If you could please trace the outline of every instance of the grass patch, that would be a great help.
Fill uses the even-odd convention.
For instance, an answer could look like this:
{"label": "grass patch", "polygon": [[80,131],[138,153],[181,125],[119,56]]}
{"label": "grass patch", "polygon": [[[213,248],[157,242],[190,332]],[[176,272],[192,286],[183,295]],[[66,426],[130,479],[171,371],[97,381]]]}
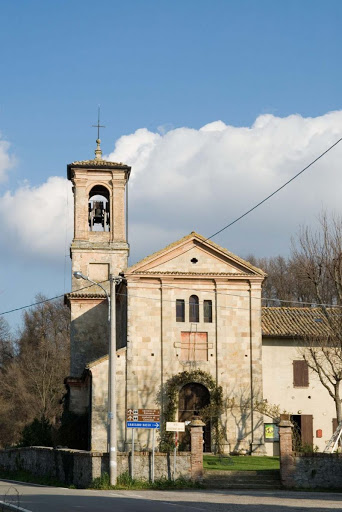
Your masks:
{"label": "grass patch", "polygon": [[32,483],[49,486],[60,487],[68,487],[67,485],[50,476],[38,476],[33,474],[28,471],[23,470],[11,471],[0,470],[0,479],[13,480],[21,482]]}
{"label": "grass patch", "polygon": [[256,471],[279,470],[280,466],[279,457],[253,456],[234,456],[204,455],[203,462],[204,469],[213,470],[243,471]]}
{"label": "grass patch", "polygon": [[182,478],[180,478],[174,481],[165,478],[156,480],[154,483],[144,480],[132,479],[127,472],[119,476],[117,480],[117,485],[113,486],[110,485],[109,477],[108,473],[104,473],[101,477],[94,479],[90,488],[102,490],[109,490],[114,489],[118,490],[153,489],[157,490],[176,489],[202,488],[201,484]]}

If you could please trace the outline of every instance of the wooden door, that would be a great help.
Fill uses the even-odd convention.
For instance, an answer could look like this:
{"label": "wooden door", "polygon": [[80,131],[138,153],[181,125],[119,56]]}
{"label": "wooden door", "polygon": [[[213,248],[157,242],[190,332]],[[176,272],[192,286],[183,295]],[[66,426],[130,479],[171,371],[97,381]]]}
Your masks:
{"label": "wooden door", "polygon": [[[193,417],[200,414],[201,409],[210,404],[210,393],[206,387],[197,383],[188,383],[179,392],[179,422],[191,421]],[[211,452],[211,433],[210,422],[207,422],[204,428],[204,452]],[[185,451],[190,450],[190,437],[188,432],[179,434],[180,449]]]}
{"label": "wooden door", "polygon": [[313,445],[313,416],[311,415],[301,415],[301,437],[302,445],[314,446]]}

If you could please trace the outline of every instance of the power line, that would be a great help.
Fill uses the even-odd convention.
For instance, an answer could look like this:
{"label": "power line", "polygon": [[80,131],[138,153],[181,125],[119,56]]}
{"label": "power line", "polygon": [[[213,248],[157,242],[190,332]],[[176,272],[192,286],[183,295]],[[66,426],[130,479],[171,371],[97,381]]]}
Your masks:
{"label": "power line", "polygon": [[[65,293],[61,294],[53,297],[32,303],[31,304],[12,309],[4,312],[1,312],[0,315],[1,316],[12,313],[18,311],[26,309],[45,303],[64,297]],[[77,290],[77,292],[88,288],[95,285],[88,285],[86,286],[81,288]],[[103,281],[100,283],[106,282],[109,280],[105,280],[107,281]]]}
{"label": "power line", "polygon": [[[291,178],[278,188],[244,213],[226,225],[204,240],[205,242],[213,238],[225,230],[232,226],[255,210],[279,192],[298,177],[308,169],[341,142],[342,137],[333,144],[312,161],[305,167],[297,173]],[[177,255],[163,262],[166,263],[174,259],[180,255]],[[181,254],[183,255],[191,250],[196,246],[193,246],[188,249]],[[148,268],[154,268],[159,265],[155,265]]]}
{"label": "power line", "polygon": [[[220,229],[204,240],[204,242],[209,240],[216,236],[233,225],[263,204],[275,195],[298,177],[341,142],[342,137],[333,144],[305,167],[286,182],[251,208],[228,224]],[[64,294],[48,299],[16,308],[0,313],[0,316],[25,309],[37,305],[63,297]],[[262,300],[267,300],[283,302],[290,302],[311,305],[332,307],[336,307],[336,305],[308,303],[278,299],[263,298]],[[182,253],[182,255],[196,247],[194,245]],[[165,262],[171,261],[179,255],[170,258]],[[79,291],[91,286],[87,286],[78,290]],[[158,265],[155,265],[148,268],[153,268]],[[133,273],[126,275],[134,275]]]}
{"label": "power line", "polygon": [[41,304],[55,300],[64,296],[64,294],[50,298],[46,299],[27,305],[16,308],[3,312],[0,313],[0,317],[1,316],[18,311],[25,309]]}
{"label": "power line", "polygon": [[[310,302],[305,302],[282,299],[273,299],[266,297],[254,297],[251,294],[251,299],[260,300],[268,300],[277,302],[281,302],[299,304],[308,306],[319,307],[342,308],[342,306],[334,304]],[[247,295],[218,292],[214,290],[209,290],[194,288],[175,287],[171,285],[162,285],[169,289],[192,291],[211,293],[215,293],[218,295],[249,299],[249,294]],[[65,293],[51,298],[46,299],[0,313],[1,316],[32,307],[64,297]],[[160,297],[150,297],[143,295],[138,295],[130,294],[130,297],[148,300],[160,301]],[[251,308],[246,308],[235,306],[226,306],[218,305],[219,309],[249,310]],[[93,284],[78,289],[78,290],[68,293],[77,293],[81,291],[96,286]],[[164,302],[176,303],[176,299],[167,299],[163,298]],[[115,294],[119,296],[127,296],[127,294],[117,293]],[[102,284],[108,282],[108,279],[97,283]],[[190,304],[187,300],[186,304]],[[258,307],[253,309],[259,309]]]}

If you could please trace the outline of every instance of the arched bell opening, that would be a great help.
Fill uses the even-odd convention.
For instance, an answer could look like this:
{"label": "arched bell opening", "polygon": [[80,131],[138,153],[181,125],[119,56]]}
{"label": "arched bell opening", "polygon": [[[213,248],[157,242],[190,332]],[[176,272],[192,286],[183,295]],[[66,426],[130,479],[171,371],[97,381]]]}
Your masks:
{"label": "arched bell opening", "polygon": [[[192,382],[185,385],[179,390],[178,415],[178,421],[183,422],[190,422],[194,416],[200,415],[202,409],[210,404],[210,392],[204,385]],[[203,439],[203,443],[204,452],[211,452],[211,426],[209,420],[204,427]],[[180,450],[189,451],[190,449],[190,439],[189,430],[184,433],[180,433],[179,438]]]}
{"label": "arched bell opening", "polygon": [[89,194],[88,203],[88,222],[90,231],[110,231],[110,210],[109,191],[103,186],[99,185],[95,185],[91,190]]}

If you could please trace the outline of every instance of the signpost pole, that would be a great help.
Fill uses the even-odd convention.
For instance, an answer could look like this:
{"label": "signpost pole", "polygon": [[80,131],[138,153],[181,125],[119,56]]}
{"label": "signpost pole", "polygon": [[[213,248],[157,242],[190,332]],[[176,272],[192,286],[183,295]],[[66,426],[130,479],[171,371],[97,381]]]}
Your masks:
{"label": "signpost pole", "polygon": [[178,433],[176,430],[175,435],[175,439],[174,456],[174,460],[173,477],[174,482],[176,479],[176,455],[178,439]]}
{"label": "signpost pole", "polygon": [[132,444],[131,461],[131,478],[133,481],[134,477],[134,433],[135,429],[133,427],[132,430]]}
{"label": "signpost pole", "polygon": [[129,408],[126,412],[126,428],[132,429],[132,441],[131,464],[131,478],[134,479],[134,431],[141,428],[146,429],[153,429],[152,438],[153,447],[152,450],[152,461],[151,474],[152,482],[154,482],[155,444],[155,429],[160,429],[160,409],[141,409]]}
{"label": "signpost pole", "polygon": [[153,429],[152,432],[152,470],[151,475],[152,479],[152,483],[154,483],[154,479],[155,461],[155,429]]}

